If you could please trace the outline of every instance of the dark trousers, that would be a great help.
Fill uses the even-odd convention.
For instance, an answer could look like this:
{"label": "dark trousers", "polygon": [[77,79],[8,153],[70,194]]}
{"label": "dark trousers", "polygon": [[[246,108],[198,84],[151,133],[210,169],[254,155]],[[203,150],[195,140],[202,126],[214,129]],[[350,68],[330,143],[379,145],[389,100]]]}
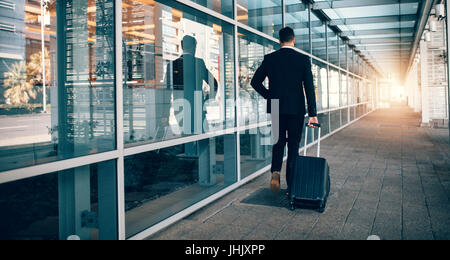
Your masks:
{"label": "dark trousers", "polygon": [[[299,151],[299,142],[300,144],[303,128],[304,116],[300,115],[280,115],[279,122],[279,132],[278,142],[273,146],[272,155],[272,162],[271,171],[274,172],[281,172],[281,171],[286,143],[288,144],[288,155],[286,171],[286,180],[289,188],[290,186],[290,181],[291,171],[293,170],[295,159],[298,155]],[[273,127],[277,127],[274,124]],[[271,130],[274,131],[275,129]]]}

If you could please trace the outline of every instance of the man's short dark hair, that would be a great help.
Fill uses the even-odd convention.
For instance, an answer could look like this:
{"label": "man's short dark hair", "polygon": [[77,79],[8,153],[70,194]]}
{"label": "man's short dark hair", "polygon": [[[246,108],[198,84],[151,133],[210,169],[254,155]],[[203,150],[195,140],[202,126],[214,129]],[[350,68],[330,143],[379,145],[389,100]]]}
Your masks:
{"label": "man's short dark hair", "polygon": [[282,43],[291,42],[293,39],[294,41],[295,35],[293,29],[289,27],[285,27],[279,31],[280,42]]}

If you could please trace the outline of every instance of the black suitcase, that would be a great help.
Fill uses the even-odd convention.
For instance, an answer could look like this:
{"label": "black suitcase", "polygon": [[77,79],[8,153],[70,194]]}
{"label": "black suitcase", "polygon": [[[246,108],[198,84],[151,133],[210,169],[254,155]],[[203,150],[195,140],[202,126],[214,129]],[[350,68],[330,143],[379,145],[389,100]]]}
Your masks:
{"label": "black suitcase", "polygon": [[318,136],[319,136],[317,153],[317,157],[307,157],[306,155],[308,132],[308,125],[306,125],[305,134],[304,156],[298,156],[295,161],[294,169],[291,175],[291,185],[289,193],[290,205],[291,210],[295,210],[296,207],[303,207],[308,206],[308,208],[313,207],[317,209],[321,213],[325,211],[328,196],[330,192],[330,183],[329,166],[325,158],[320,158],[320,139],[321,131],[320,124],[317,124],[319,131]]}

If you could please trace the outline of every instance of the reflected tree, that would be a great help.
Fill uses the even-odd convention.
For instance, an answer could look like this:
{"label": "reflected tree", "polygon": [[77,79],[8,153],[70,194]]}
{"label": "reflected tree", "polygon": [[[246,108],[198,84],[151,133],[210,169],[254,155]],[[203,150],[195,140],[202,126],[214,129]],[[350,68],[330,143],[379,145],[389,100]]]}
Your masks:
{"label": "reflected tree", "polygon": [[30,98],[36,98],[37,93],[35,88],[33,84],[27,79],[27,67],[25,62],[18,62],[10,66],[6,65],[9,71],[4,73],[5,78],[4,85],[7,89],[4,93],[4,97],[13,105],[23,105],[28,104]]}

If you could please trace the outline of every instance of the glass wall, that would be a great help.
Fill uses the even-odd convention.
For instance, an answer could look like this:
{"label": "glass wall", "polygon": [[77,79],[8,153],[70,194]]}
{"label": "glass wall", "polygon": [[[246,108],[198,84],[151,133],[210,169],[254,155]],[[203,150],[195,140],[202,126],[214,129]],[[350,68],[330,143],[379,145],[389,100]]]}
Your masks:
{"label": "glass wall", "polygon": [[353,76],[349,76],[348,85],[348,96],[349,100],[348,101],[349,105],[352,105],[356,103],[355,93],[354,86],[356,84]]}
{"label": "glass wall", "polygon": [[237,181],[236,137],[235,133],[201,140],[160,149],[140,154],[125,157],[125,204],[126,236],[129,237],[153,225],[234,183]]}
{"label": "glass wall", "polygon": [[312,71],[314,80],[314,84],[316,91],[316,99],[317,111],[321,112],[320,111],[328,109],[328,81],[327,77],[328,77],[327,65],[323,63],[313,59],[312,64]]}
{"label": "glass wall", "polygon": [[14,30],[0,30],[0,116],[0,170],[7,170],[108,151],[116,148],[115,139],[116,131],[115,114],[114,25],[111,18],[114,8],[113,0],[55,1],[46,1],[46,12],[41,20],[40,1],[19,0],[13,9],[1,8],[1,20],[14,25]]}
{"label": "glass wall", "polygon": [[311,12],[311,26],[312,50],[312,54],[320,58],[325,60],[327,59],[326,50],[327,45],[326,44],[326,26],[320,19],[316,17],[314,13]]}
{"label": "glass wall", "polygon": [[328,52],[328,61],[332,64],[339,66],[338,46],[338,39],[336,33],[330,30],[329,29],[328,36],[328,46],[327,44]]}
{"label": "glass wall", "polygon": [[347,73],[341,71],[341,78],[340,95],[340,106],[346,106],[348,105],[347,96]]}
{"label": "glass wall", "polygon": [[340,105],[340,76],[339,71],[333,68],[330,68],[329,73],[330,80],[329,93],[329,107],[332,108],[338,108]]}
{"label": "glass wall", "polygon": [[241,179],[249,176],[255,172],[271,164],[272,154],[272,147],[273,143],[272,138],[272,130],[271,125],[261,127],[252,129],[240,132],[240,158],[241,162],[240,165]]}
{"label": "glass wall", "polygon": [[354,73],[354,65],[353,56],[354,52],[352,48],[348,47],[347,50],[347,55],[348,67],[348,71]]}
{"label": "glass wall", "polygon": [[190,0],[196,3],[206,7],[231,18],[233,18],[233,1],[227,0]]}
{"label": "glass wall", "polygon": [[278,32],[282,25],[282,9],[281,0],[237,0],[237,21],[245,25],[249,26],[258,30],[268,35],[278,38]]}
{"label": "glass wall", "polygon": [[[302,0],[194,0],[190,1],[78,0],[15,0],[13,5],[0,5],[0,213],[0,239],[66,239],[72,235],[82,239],[116,239],[141,238],[149,228],[159,229],[167,226],[164,221],[187,209],[192,210],[207,199],[211,200],[222,196],[217,192],[239,187],[245,178],[253,177],[271,164],[272,139],[271,118],[266,112],[267,103],[250,85],[252,77],[266,55],[279,49],[278,33],[283,21],[295,30],[297,48],[307,52],[311,57],[319,121],[322,125],[322,136],[329,134],[370,111],[366,102],[372,102],[371,84],[353,73],[363,62],[350,47],[347,51],[350,72],[345,66],[345,44],[338,45],[339,37],[308,9]],[[317,132],[309,136],[308,144],[317,139]]]}
{"label": "glass wall", "polygon": [[82,240],[117,239],[117,203],[116,162],[113,160],[33,177],[12,182],[0,184],[0,240],[66,240],[71,236]]}
{"label": "glass wall", "polygon": [[300,1],[296,0],[285,0],[284,2],[286,6],[285,9],[286,9],[285,20],[286,26],[293,28],[295,33],[296,39],[296,47],[304,51],[309,53],[310,51],[309,23],[309,11],[307,6]]}
{"label": "glass wall", "polygon": [[339,39],[339,57],[340,63],[339,61],[339,66],[344,69],[347,69],[347,57],[346,46],[345,42],[341,39]]}
{"label": "glass wall", "polygon": [[[269,114],[267,114],[267,101],[254,90],[250,84],[254,74],[261,64],[265,55],[274,51],[278,46],[272,42],[266,39],[244,30],[239,30],[238,36],[239,50],[239,88],[240,110],[239,114],[240,126],[251,125],[256,123],[270,121],[271,119]],[[268,88],[268,79],[265,84]]]}
{"label": "glass wall", "polygon": [[157,142],[171,139],[221,130],[235,126],[234,83],[234,62],[233,27],[221,21],[205,15],[179,4],[165,5],[153,1],[148,4],[134,2],[123,7],[123,39],[124,107],[124,125],[125,143],[130,144],[142,142]]}

